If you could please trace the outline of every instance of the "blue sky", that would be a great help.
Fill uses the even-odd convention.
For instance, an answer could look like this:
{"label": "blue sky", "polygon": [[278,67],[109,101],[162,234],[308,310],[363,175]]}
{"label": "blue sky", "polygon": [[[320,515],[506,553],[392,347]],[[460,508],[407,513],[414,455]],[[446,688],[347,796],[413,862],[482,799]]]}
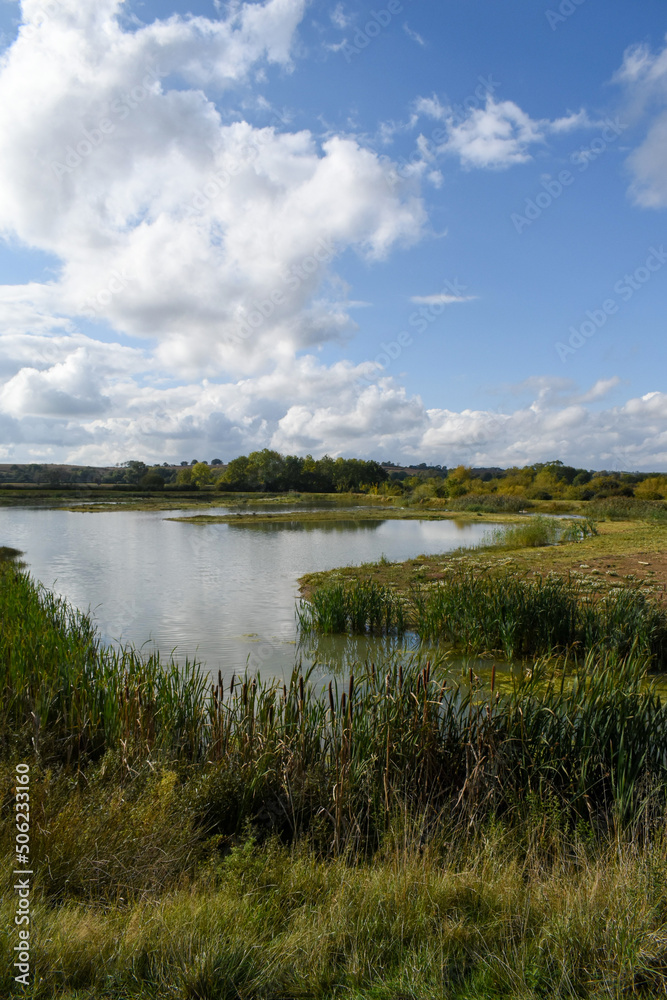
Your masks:
{"label": "blue sky", "polygon": [[0,276],[0,453],[5,459],[105,463],[136,457],[149,462],[233,455],[258,447],[414,461],[503,465],[556,458],[595,468],[667,469],[667,396],[664,392],[667,170],[667,17],[661,0],[516,1],[510,6],[491,0],[345,2],[123,3],[113,0],[25,0],[0,8],[4,58],[0,71]]}

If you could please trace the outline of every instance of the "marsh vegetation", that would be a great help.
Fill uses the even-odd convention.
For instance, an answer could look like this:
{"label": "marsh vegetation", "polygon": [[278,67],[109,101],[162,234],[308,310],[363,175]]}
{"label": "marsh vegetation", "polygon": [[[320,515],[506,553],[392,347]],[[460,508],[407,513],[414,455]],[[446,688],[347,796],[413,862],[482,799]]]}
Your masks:
{"label": "marsh vegetation", "polygon": [[[576,661],[536,659],[509,689],[483,688],[471,670],[454,681],[437,661],[397,658],[360,665],[354,675],[323,688],[316,675],[295,671],[287,684],[248,675],[208,686],[199,670],[102,647],[91,622],[6,562],[0,580],[0,659],[3,675],[0,770],[9,797],[13,762],[30,758],[33,767],[34,937],[35,997],[321,997],[487,997],[520,993],[523,997],[657,995],[667,984],[667,958],[661,933],[667,858],[663,836],[667,781],[667,713],[647,679],[653,634],[636,606],[644,637],[626,649],[592,647]],[[0,829],[5,888],[10,890],[12,831],[8,797]],[[460,598],[448,612],[453,620],[469,614],[469,581],[459,574],[449,589]],[[14,996],[9,935],[3,937],[2,993]],[[567,602],[569,592],[536,589],[532,598]],[[367,592],[368,615],[379,612]]]}

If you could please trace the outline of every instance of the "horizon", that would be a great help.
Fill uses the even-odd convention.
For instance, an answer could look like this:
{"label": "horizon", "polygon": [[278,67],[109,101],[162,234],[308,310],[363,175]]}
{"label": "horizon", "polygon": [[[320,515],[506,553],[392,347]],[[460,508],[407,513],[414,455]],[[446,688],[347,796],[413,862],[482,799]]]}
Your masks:
{"label": "horizon", "polygon": [[[0,462],[0,470],[25,467],[53,467],[96,470],[115,470],[127,468],[134,463],[144,466],[149,470],[164,468],[177,469],[201,463],[216,469],[225,469],[237,458],[246,456],[238,455],[228,460],[220,459],[197,459],[149,464],[141,460],[133,459],[106,465],[83,465],[65,462]],[[530,463],[520,466],[452,466],[414,462],[402,465],[389,460],[380,460],[376,458],[361,459],[357,456],[341,456],[346,461],[362,461],[373,462],[385,470],[393,468],[399,471],[412,470],[440,470],[445,477],[463,467],[470,472],[504,472],[542,467],[553,467],[564,466],[569,469],[574,468],[559,460]],[[583,471],[602,476],[641,476],[662,475],[660,470],[619,470],[577,467],[576,471]],[[71,485],[95,485],[89,483]]]}
{"label": "horizon", "polygon": [[372,8],[353,0],[174,1],[167,6],[151,0],[7,0],[0,11],[0,225],[2,232],[0,462],[111,467],[130,453],[150,465],[179,463],[181,454],[246,454],[266,447],[295,455],[390,455],[405,468],[420,463],[510,468],[546,462],[556,453],[566,465],[605,471],[667,472],[667,394],[658,381],[665,364],[664,318],[667,94],[667,20],[660,0],[536,4],[519,0],[507,11],[492,0],[453,0],[442,6],[383,0]]}

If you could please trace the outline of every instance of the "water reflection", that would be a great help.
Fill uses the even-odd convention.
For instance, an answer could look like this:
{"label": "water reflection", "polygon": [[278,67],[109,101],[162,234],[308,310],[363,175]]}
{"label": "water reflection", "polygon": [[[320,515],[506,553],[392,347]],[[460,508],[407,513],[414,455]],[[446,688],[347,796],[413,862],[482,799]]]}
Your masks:
{"label": "water reflection", "polygon": [[303,663],[316,663],[323,676],[335,677],[340,680],[359,668],[370,669],[372,665],[388,664],[394,661],[405,662],[415,657],[422,663],[429,661],[436,666],[436,672],[454,683],[462,682],[469,683],[470,670],[483,689],[490,689],[495,665],[495,687],[499,690],[508,690],[525,669],[525,665],[521,663],[510,663],[501,658],[492,656],[468,655],[454,650],[446,643],[427,641],[422,642],[416,633],[406,633],[402,636],[342,635],[311,635],[303,637],[297,644],[297,657]]}
{"label": "water reflection", "polygon": [[[53,509],[15,507],[1,510],[2,543],[22,550],[30,572],[46,586],[65,596],[76,607],[94,612],[103,642],[131,642],[168,656],[173,649],[180,658],[197,656],[215,676],[220,668],[226,680],[246,667],[261,670],[263,676],[289,676],[294,666],[297,647],[295,605],[298,598],[298,578],[306,573],[387,559],[397,561],[479,543],[489,523],[416,520],[279,521],[258,523],[252,530],[238,530],[242,525],[221,523],[197,524],[167,520],[171,517],[192,515],[193,511],[148,511],[114,510],[90,513]],[[313,651],[312,657],[301,651],[305,666],[320,656],[333,664],[336,651]],[[353,652],[351,640],[347,654],[341,645],[340,656],[364,658],[362,646]]]}
{"label": "water reflection", "polygon": [[269,533],[279,531],[295,531],[302,532],[313,531],[347,533],[377,531],[384,522],[377,520],[352,520],[290,521],[278,520],[274,522],[264,521],[254,521],[250,515],[229,523],[229,527],[236,529],[250,529]]}

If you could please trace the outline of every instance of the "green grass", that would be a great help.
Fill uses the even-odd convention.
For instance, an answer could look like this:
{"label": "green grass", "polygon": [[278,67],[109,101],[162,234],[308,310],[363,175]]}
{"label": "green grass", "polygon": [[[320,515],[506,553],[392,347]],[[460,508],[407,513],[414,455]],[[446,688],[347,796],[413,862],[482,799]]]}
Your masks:
{"label": "green grass", "polygon": [[[606,825],[622,781],[616,774],[616,749],[627,739],[625,717],[642,752],[636,783],[663,780],[663,754],[667,762],[667,718],[653,692],[639,690],[651,653],[625,632],[632,613],[641,615],[626,592],[605,610],[604,629],[609,649],[592,649],[564,684],[564,673],[547,682],[547,666],[536,661],[527,679],[489,702],[471,673],[463,686],[449,685],[435,663],[425,665],[417,658],[365,666],[339,690],[335,682],[323,693],[295,668],[288,684],[248,677],[207,687],[198,670],[159,669],[158,659],[100,649],[89,619],[32,585],[28,575],[17,572],[3,576],[1,654],[6,685],[0,727],[5,754],[34,751],[44,767],[75,763],[80,768],[123,746],[137,753],[161,754],[185,767],[209,763],[194,810],[204,827],[230,837],[263,814],[268,828],[293,841],[309,830],[327,851],[353,847],[362,853],[377,846],[396,807],[436,816],[456,800],[460,809],[509,812],[523,788],[544,787],[577,815],[582,815],[582,801]],[[480,588],[491,582],[460,579],[453,588],[438,588],[436,602],[448,595],[453,607],[434,606],[437,616],[455,615],[480,629],[491,627],[472,614],[507,594],[507,582],[485,593]],[[523,609],[528,621],[544,619],[547,638],[560,637],[552,630],[572,612],[561,580],[530,585],[532,602]],[[490,770],[478,773],[470,803],[469,754],[482,752]],[[582,771],[581,758],[585,752],[590,768]],[[489,623],[498,611],[487,607]]]}
{"label": "green grass", "polygon": [[6,750],[33,745],[38,755],[55,756],[68,761],[98,755],[121,739],[141,738],[151,745],[169,747],[198,756],[206,709],[204,677],[195,663],[162,662],[158,653],[146,658],[129,646],[120,650],[102,646],[89,616],[76,611],[67,602],[34,583],[28,575],[5,565],[0,572],[0,664],[3,696],[0,705],[0,745]]}
{"label": "green grass", "polygon": [[369,633],[384,634],[393,633],[402,634],[407,628],[403,599],[394,594],[390,588],[368,581],[361,581],[349,586],[335,583],[316,592],[311,602],[301,602],[297,610],[297,616],[302,633],[316,631],[322,634],[338,634],[342,633],[359,634]]}
{"label": "green grass", "polygon": [[611,650],[625,656],[633,649],[652,658],[655,667],[663,670],[667,661],[667,611],[638,590],[620,587],[598,595],[579,580],[551,575],[526,580],[507,570],[486,576],[459,564],[450,564],[445,580],[414,589],[407,599],[390,587],[367,580],[350,584],[334,582],[315,590],[308,601],[302,601],[297,614],[302,634],[319,633],[415,632],[423,639],[440,639],[470,653],[497,652],[508,658],[561,654],[581,656],[592,650]]}
{"label": "green grass", "polygon": [[522,524],[501,526],[493,530],[480,548],[490,547],[505,550],[514,550],[539,547],[579,541],[597,534],[595,522],[590,519],[564,520],[537,515],[528,519]]}
{"label": "green grass", "polygon": [[664,503],[647,501],[636,498],[626,497],[610,497],[591,501],[586,506],[586,512],[589,517],[601,520],[605,519],[617,521],[639,520],[663,524],[667,523],[667,507]]}
{"label": "green grass", "polygon": [[446,501],[447,510],[491,513],[517,513],[533,508],[535,504],[524,498],[494,494],[469,494],[469,495],[456,498],[451,498]]}
{"label": "green grass", "polygon": [[[355,997],[359,1000],[658,996],[667,992],[665,811],[667,807],[667,711],[647,681],[648,651],[593,650],[566,670],[538,660],[504,692],[484,690],[471,671],[458,685],[419,658],[365,664],[343,685],[321,690],[315,676],[295,672],[286,684],[250,676],[207,687],[194,668],[179,674],[131,651],[103,651],[90,621],[10,567],[0,573],[0,662],[4,694],[0,724],[0,856],[4,859],[0,876],[0,995],[74,999],[237,998]],[[25,991],[12,981],[12,772],[17,759],[31,762],[34,988]],[[375,614],[378,592],[366,591],[366,622]]]}
{"label": "green grass", "polygon": [[[483,834],[435,849],[419,848],[419,829],[397,829],[381,855],[368,864],[352,865],[345,859],[324,862],[307,850],[289,851],[272,842],[260,848],[248,842],[208,869],[195,883],[151,899],[102,909],[69,902],[57,909],[41,902],[34,909],[33,965],[43,980],[33,991],[18,988],[10,981],[7,951],[0,981],[1,995],[86,1000],[133,998],[292,1000],[296,998],[370,1000],[535,1000],[583,997],[593,1000],[664,996],[667,964],[663,919],[667,860],[663,844],[650,853],[618,846],[595,853],[581,840],[567,853],[540,820],[531,845],[513,843],[499,826],[489,827]],[[0,910],[3,927],[9,926],[12,906],[6,901]]]}

